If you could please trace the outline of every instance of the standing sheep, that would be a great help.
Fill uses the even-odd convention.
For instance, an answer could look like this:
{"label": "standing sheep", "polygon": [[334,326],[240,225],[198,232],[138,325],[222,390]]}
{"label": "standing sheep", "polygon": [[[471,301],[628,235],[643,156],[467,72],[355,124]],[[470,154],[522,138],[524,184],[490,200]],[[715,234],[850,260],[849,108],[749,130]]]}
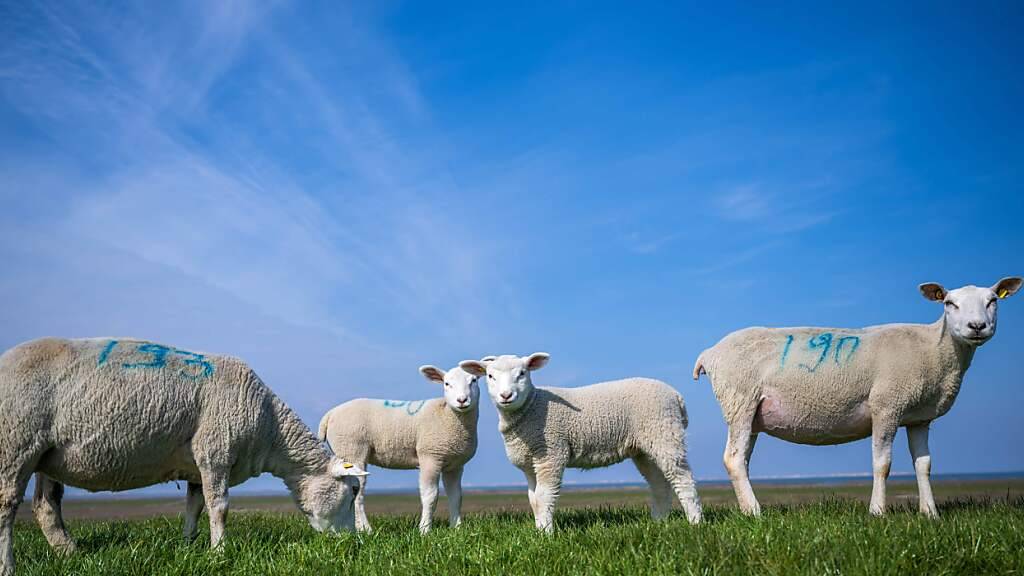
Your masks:
{"label": "standing sheep", "polygon": [[488,391],[498,409],[499,425],[509,460],[526,474],[528,495],[537,528],[550,533],[553,529],[552,517],[566,467],[587,469],[608,466],[630,458],[649,484],[652,492],[651,513],[656,520],[666,517],[670,510],[673,489],[691,523],[696,524],[701,520],[701,507],[687,459],[685,443],[686,409],[681,395],[665,383],[653,379],[635,378],[596,384],[578,388],[541,388],[532,386],[531,372],[547,365],[549,354],[535,353],[527,357],[509,355],[477,361],[462,361],[459,367],[476,376],[487,376]]}
{"label": "standing sheep", "polygon": [[1022,278],[1005,278],[991,288],[968,286],[948,292],[936,283],[921,284],[920,289],[926,299],[945,303],[944,315],[934,324],[890,324],[855,330],[824,328],[750,328],[731,333],[699,356],[692,375],[708,374],[729,429],[724,460],[742,511],[755,516],[761,512],[748,478],[749,459],[759,432],[797,443],[823,445],[844,443],[872,436],[874,482],[869,512],[881,516],[885,510],[885,483],[890,470],[892,442],[899,426],[905,426],[918,481],[920,511],[931,518],[938,516],[929,481],[931,459],[928,444],[929,424],[951,408],[976,349],[995,334],[997,300],[1015,294],[1021,286]]}
{"label": "standing sheep", "polygon": [[45,338],[24,343],[0,355],[0,429],[5,430],[0,452],[0,575],[13,575],[12,530],[16,511],[31,475],[37,471],[34,513],[50,545],[68,553],[76,548],[63,523],[61,505],[64,484],[94,491],[120,491],[176,480],[189,482],[184,536],[192,538],[204,503],[209,511],[212,547],[222,542],[228,508],[228,488],[267,471],[283,479],[312,526],[318,531],[354,528],[352,506],[362,469],[330,456],[313,434],[243,361],[230,357],[199,354],[140,340],[124,339],[67,339]]}
{"label": "standing sheep", "polygon": [[[442,476],[449,503],[450,526],[455,527],[461,523],[461,481],[464,465],[474,456],[477,446],[477,425],[479,413],[479,391],[476,377],[457,367],[446,372],[428,364],[418,369],[430,381],[443,385],[444,397],[429,400],[407,401],[356,399],[337,406],[324,414],[319,427],[319,438],[327,441],[335,453],[365,468],[367,463],[390,469],[419,469],[419,487],[422,509],[419,527],[423,534],[430,530],[438,493],[438,479]],[[356,526],[359,531],[372,531],[365,512],[365,478],[360,478],[361,489],[355,501]]]}

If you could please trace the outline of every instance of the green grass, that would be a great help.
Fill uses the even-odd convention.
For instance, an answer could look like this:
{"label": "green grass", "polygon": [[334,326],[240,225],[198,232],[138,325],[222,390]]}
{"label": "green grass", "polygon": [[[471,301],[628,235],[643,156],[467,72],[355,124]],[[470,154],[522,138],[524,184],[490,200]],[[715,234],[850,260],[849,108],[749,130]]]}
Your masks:
{"label": "green grass", "polygon": [[227,543],[223,551],[209,551],[205,526],[198,541],[189,545],[180,540],[181,519],[165,517],[134,521],[72,521],[70,527],[79,544],[79,553],[63,558],[51,551],[36,526],[20,521],[15,529],[15,550],[19,574],[286,574],[290,576],[337,574],[583,574],[611,573],[660,574],[1024,574],[1024,498],[1010,500],[952,500],[941,505],[942,521],[929,521],[904,504],[882,519],[869,517],[862,501],[832,499],[810,504],[767,506],[761,519],[744,518],[733,507],[709,506],[703,525],[691,528],[677,512],[667,522],[653,523],[642,506],[565,510],[557,512],[555,535],[537,534],[530,516],[521,512],[486,512],[469,516],[459,530],[449,530],[443,520],[428,537],[418,535],[414,516],[374,516],[375,534],[330,536],[315,534],[300,516],[258,512],[234,514],[229,518]]}

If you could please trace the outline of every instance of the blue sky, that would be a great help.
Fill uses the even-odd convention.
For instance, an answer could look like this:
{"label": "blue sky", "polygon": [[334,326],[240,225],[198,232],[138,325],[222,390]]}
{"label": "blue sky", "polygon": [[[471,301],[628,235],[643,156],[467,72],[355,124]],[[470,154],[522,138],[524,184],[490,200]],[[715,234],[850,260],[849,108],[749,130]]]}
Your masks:
{"label": "blue sky", "polygon": [[[932,322],[942,311],[917,293],[919,282],[990,285],[1003,276],[1024,274],[1020,225],[1024,216],[1021,42],[1024,11],[1019,3],[822,6],[790,4],[760,7],[567,4],[495,7],[437,3],[80,3],[2,3],[0,11],[0,275],[0,348],[40,336],[132,335],[187,348],[242,356],[313,426],[331,406],[353,397],[422,398],[440,394],[415,371],[423,363],[446,367],[487,354],[550,352],[550,366],[535,374],[536,384],[571,386],[636,375],[664,378],[683,393],[689,406],[691,462],[698,478],[721,478],[725,428],[707,380],[689,380],[696,354],[732,330],[751,325],[861,326],[889,322]],[[932,427],[935,472],[1024,471],[1020,409],[1024,300],[1001,305],[999,334],[978,353],[953,410]],[[754,476],[866,473],[871,469],[867,442],[821,449],[761,439],[752,461]],[[466,470],[466,484],[519,484],[522,475],[505,460],[492,404],[484,401],[479,453]],[[567,477],[568,481],[641,480],[629,463]],[[415,472],[376,472],[371,486],[414,486]],[[911,471],[902,434],[895,450],[895,471]],[[264,478],[249,487],[282,486]]]}

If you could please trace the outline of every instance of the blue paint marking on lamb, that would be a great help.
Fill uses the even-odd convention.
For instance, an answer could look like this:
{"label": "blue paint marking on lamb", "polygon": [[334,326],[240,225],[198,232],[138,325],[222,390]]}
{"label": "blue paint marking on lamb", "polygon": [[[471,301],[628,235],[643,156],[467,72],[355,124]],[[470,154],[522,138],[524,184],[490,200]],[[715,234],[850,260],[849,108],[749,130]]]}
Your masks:
{"label": "blue paint marking on lamb", "polygon": [[102,350],[98,357],[97,362],[97,366],[100,366],[104,364],[112,350],[113,350],[119,342],[116,340],[110,340],[105,346]]}
{"label": "blue paint marking on lamb", "polygon": [[781,367],[785,367],[786,360],[789,353],[790,348],[794,339],[793,335],[789,334],[787,337],[786,341],[781,358]]}
{"label": "blue paint marking on lamb", "polygon": [[[850,361],[860,344],[860,338],[856,336],[844,336],[839,338],[836,344],[834,355],[835,364],[847,363]],[[844,344],[848,343],[850,344],[848,353],[846,355],[845,359],[841,359],[841,354]]]}
{"label": "blue paint marking on lamb", "polygon": [[410,401],[388,400],[384,400],[382,404],[386,407],[397,408],[405,408],[406,413],[410,415],[414,415],[420,411],[424,406],[428,400]]}
{"label": "blue paint marking on lamb", "polygon": [[[836,337],[833,333],[825,332],[809,337],[807,344],[807,350],[811,352],[817,352],[817,360],[813,365],[798,363],[799,367],[810,373],[816,372],[831,354],[835,364],[841,366],[850,362],[860,345],[861,339],[857,336],[844,336]],[[794,336],[790,334],[786,338],[780,360],[780,366],[784,368],[794,340]]]}
{"label": "blue paint marking on lamb", "polygon": [[146,343],[138,346],[135,351],[151,355],[151,360],[147,362],[125,363],[121,366],[126,369],[145,368],[163,368],[166,364],[167,353],[171,352],[171,348],[158,344],[150,343]]}
{"label": "blue paint marking on lamb", "polygon": [[[127,362],[120,365],[125,369],[164,369],[167,365],[168,355],[183,356],[182,362],[186,367],[179,372],[182,376],[196,379],[211,377],[215,370],[213,364],[202,354],[169,347],[153,343],[141,343],[136,346],[134,352],[149,355],[148,361],[132,362]],[[116,340],[108,343],[101,353],[97,363],[101,366],[118,343]]]}
{"label": "blue paint marking on lamb", "polygon": [[204,355],[197,353],[178,349],[174,349],[173,352],[178,355],[187,357],[183,361],[186,366],[196,366],[201,367],[201,372],[194,374],[189,374],[186,370],[182,370],[183,375],[195,378],[206,377],[212,376],[214,369],[213,365],[206,359]]}

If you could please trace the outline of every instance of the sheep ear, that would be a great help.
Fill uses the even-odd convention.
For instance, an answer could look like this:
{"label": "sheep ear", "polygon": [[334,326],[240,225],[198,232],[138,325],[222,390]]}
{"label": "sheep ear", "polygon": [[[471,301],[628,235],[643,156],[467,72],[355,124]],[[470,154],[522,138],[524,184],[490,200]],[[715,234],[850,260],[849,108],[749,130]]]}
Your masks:
{"label": "sheep ear", "polygon": [[419,368],[419,371],[427,380],[438,383],[443,383],[445,372],[442,370],[431,365],[424,365]]}
{"label": "sheep ear", "polygon": [[548,363],[550,356],[549,354],[542,352],[536,352],[527,357],[526,362],[526,368],[531,371],[534,371],[544,367]]}
{"label": "sheep ear", "polygon": [[939,283],[925,283],[918,286],[923,296],[928,300],[941,302],[945,299],[947,292]]}
{"label": "sheep ear", "polygon": [[477,377],[483,377],[486,373],[486,368],[483,362],[472,360],[465,360],[459,363],[459,367],[461,368],[470,374]]}
{"label": "sheep ear", "polygon": [[339,458],[333,458],[330,465],[329,469],[331,476],[337,479],[340,479],[347,476],[366,476],[370,474],[355,464],[343,460]]}
{"label": "sheep ear", "polygon": [[997,284],[992,287],[993,292],[1001,299],[1014,295],[1020,288],[1024,280],[1020,277],[1007,277],[1000,280]]}
{"label": "sheep ear", "polygon": [[495,361],[498,357],[493,355],[489,355],[482,358],[481,358],[480,362],[487,363]]}

